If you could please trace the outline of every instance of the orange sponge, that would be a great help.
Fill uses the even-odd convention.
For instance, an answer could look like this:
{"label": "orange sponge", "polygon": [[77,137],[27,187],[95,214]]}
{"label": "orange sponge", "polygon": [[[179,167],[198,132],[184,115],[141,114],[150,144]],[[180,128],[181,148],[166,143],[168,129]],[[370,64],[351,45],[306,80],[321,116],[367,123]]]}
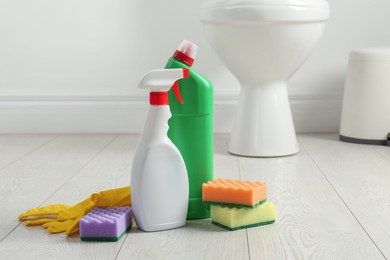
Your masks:
{"label": "orange sponge", "polygon": [[266,184],[262,182],[246,181],[239,180],[225,179],[220,178],[206,183],[202,185],[202,194],[203,202],[209,204],[218,204],[230,206],[247,207],[255,207],[265,202],[266,200]]}

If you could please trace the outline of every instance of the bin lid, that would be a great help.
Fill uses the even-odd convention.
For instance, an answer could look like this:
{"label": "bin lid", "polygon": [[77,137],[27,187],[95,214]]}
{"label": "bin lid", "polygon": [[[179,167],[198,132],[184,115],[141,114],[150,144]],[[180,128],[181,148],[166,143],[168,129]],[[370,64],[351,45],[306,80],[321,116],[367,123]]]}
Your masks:
{"label": "bin lid", "polygon": [[368,48],[353,50],[350,52],[349,59],[352,60],[373,61],[390,61],[390,47],[371,47],[373,48]]}
{"label": "bin lid", "polygon": [[329,3],[325,0],[207,0],[201,5],[201,10],[219,8],[231,8],[236,7],[257,6],[295,6],[310,7],[329,8]]}

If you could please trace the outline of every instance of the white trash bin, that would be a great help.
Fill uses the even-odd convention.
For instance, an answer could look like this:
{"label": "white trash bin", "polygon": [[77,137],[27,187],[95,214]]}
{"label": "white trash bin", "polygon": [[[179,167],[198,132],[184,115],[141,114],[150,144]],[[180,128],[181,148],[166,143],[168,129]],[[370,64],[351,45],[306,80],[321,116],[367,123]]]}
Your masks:
{"label": "white trash bin", "polygon": [[374,48],[355,50],[350,53],[344,93],[340,130],[340,140],[354,143],[373,144],[387,144],[388,135],[390,132],[390,47],[386,48]]}

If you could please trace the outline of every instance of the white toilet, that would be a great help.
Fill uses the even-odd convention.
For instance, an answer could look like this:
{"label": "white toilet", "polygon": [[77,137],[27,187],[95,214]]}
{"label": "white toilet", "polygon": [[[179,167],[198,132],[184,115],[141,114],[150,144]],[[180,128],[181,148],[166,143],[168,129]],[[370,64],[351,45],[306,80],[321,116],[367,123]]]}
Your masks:
{"label": "white toilet", "polygon": [[325,22],[329,16],[329,4],[324,0],[208,0],[202,4],[200,16],[206,36],[215,52],[228,68],[237,78],[241,85],[241,91],[237,113],[228,151],[241,156],[264,157],[285,156],[295,154],[299,151],[288,98],[287,81],[299,68],[310,54],[323,32]]}

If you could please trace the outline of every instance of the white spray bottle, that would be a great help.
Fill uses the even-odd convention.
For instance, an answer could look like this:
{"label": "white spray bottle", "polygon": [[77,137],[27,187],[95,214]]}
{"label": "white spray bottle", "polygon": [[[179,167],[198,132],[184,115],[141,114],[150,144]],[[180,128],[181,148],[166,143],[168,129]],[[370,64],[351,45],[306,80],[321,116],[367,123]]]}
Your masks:
{"label": "white spray bottle", "polygon": [[188,205],[189,190],[187,173],[184,161],[178,149],[167,136],[168,126],[168,121],[171,116],[170,109],[168,105],[168,91],[172,87],[177,98],[183,104],[177,82],[178,79],[189,77],[189,71],[186,69],[164,69],[151,71],[144,76],[139,85],[140,88],[146,88],[151,90],[150,95],[150,106],[148,114],[135,154],[133,161],[131,179],[131,192],[133,212],[137,227],[145,231],[158,231],[177,228],[185,225]]}

